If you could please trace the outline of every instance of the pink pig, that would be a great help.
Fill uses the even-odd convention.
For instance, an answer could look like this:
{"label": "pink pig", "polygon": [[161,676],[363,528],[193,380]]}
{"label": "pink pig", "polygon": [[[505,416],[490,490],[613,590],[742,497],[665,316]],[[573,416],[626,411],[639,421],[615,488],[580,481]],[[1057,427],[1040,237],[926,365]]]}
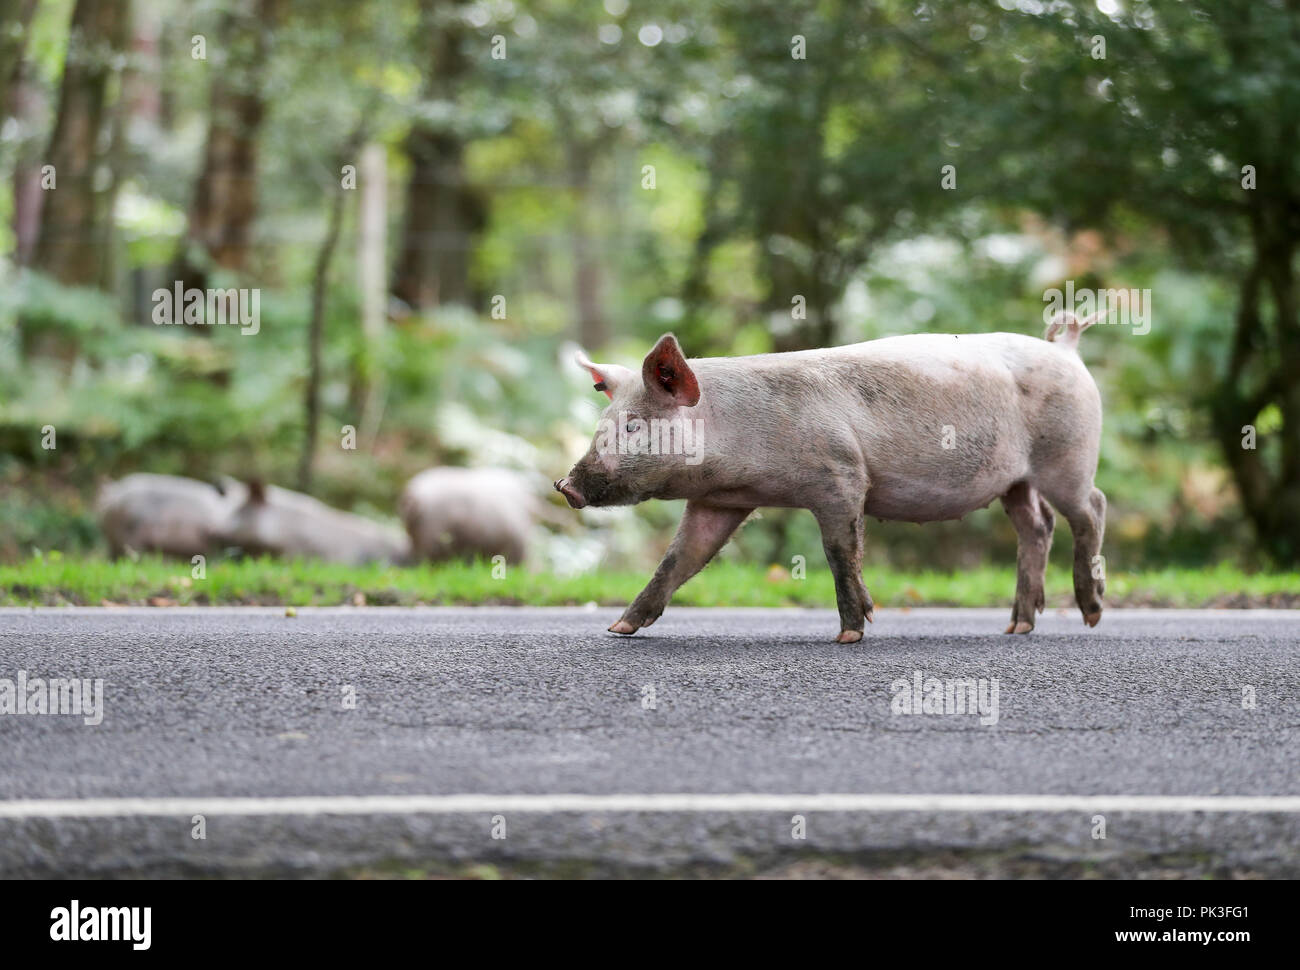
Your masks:
{"label": "pink pig", "polygon": [[1046,341],[1011,333],[897,336],[836,348],[744,357],[686,360],[673,334],[662,335],[637,372],[615,364],[594,364],[579,352],[578,360],[609,399],[590,450],[556,486],[572,507],[626,505],[653,499],[686,499],[685,512],[675,537],[652,579],[609,630],[628,635],[658,619],[675,590],[705,566],[755,507],[808,508],[817,519],[835,584],[842,644],[860,640],[874,605],[861,577],[865,517],[918,522],[957,519],[1000,498],[1018,533],[1017,585],[1008,633],[1029,633],[1044,607],[1044,576],[1054,525],[1053,505],[1070,523],[1074,541],[1074,590],[1086,624],[1097,625],[1105,579],[1100,553],[1107,502],[1094,483],[1101,427],[1100,393],[1076,350],[1081,332],[1097,320],[1062,313],[1048,326]]}

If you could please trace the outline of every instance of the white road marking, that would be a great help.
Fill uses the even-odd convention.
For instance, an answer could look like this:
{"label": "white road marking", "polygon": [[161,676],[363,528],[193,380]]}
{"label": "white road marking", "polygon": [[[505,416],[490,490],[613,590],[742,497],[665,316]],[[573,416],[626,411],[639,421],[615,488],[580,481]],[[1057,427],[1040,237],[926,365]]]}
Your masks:
{"label": "white road marking", "polygon": [[1300,813],[1300,796],[1140,795],[863,794],[659,793],[651,794],[498,794],[247,797],[158,797],[16,800],[0,801],[0,818],[19,819],[92,817],[332,815],[520,813],[799,812],[1024,812],[1249,813]]}

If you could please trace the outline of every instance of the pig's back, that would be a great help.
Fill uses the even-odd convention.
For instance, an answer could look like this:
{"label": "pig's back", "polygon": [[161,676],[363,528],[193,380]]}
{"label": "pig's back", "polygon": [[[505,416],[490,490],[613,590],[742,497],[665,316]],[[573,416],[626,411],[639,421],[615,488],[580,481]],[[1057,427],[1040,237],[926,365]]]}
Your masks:
{"label": "pig's back", "polygon": [[996,333],[976,335],[927,334],[892,337],[844,348],[840,373],[865,406],[860,434],[872,484],[867,503],[867,513],[886,518],[921,521],[958,518],[997,499],[1019,481],[1036,482],[1065,460],[1095,467],[1101,420],[1100,398],[1091,376],[1074,350],[1021,334]]}
{"label": "pig's back", "polygon": [[960,407],[964,401],[979,409],[996,402],[1005,393],[1013,396],[1011,403],[1023,404],[1022,398],[1046,398],[1072,386],[1085,399],[1097,400],[1095,383],[1076,353],[1064,346],[1021,334],[995,333],[987,334],[917,334],[893,336],[840,347],[741,357],[690,360],[705,388],[714,387],[724,399],[763,393],[777,406],[794,406],[818,400],[851,406],[860,403],[872,408]]}
{"label": "pig's back", "polygon": [[743,413],[753,407],[764,413],[745,423],[748,446],[781,455],[798,467],[825,468],[828,462],[861,461],[870,483],[867,511],[882,518],[924,521],[959,517],[1005,493],[1016,481],[1033,479],[1037,467],[1072,449],[1095,462],[1101,408],[1096,387],[1076,353],[1064,347],[1020,334],[999,333],[972,335],[923,334],[898,336],[834,348],[750,357],[702,360],[696,368],[703,389],[716,388],[719,410]]}
{"label": "pig's back", "polygon": [[441,467],[425,470],[411,479],[404,490],[400,502],[401,515],[411,539],[414,556],[436,561],[452,558],[489,558],[498,554],[505,555],[508,562],[519,562],[525,557],[537,500],[520,476],[506,469]]}
{"label": "pig's back", "polygon": [[996,332],[980,334],[942,334],[928,333],[897,335],[837,347],[736,357],[691,359],[690,365],[711,371],[717,368],[750,368],[812,372],[839,362],[886,362],[924,368],[927,363],[946,366],[977,361],[1003,365],[1014,369],[1043,360],[1063,361],[1086,374],[1086,369],[1075,352],[1059,344],[1018,333]]}
{"label": "pig's back", "polygon": [[996,332],[984,334],[916,334],[892,336],[809,354],[825,353],[835,355],[842,351],[845,358],[884,362],[924,369],[931,363],[938,372],[954,368],[961,372],[975,366],[1006,369],[1013,374],[1021,374],[1043,368],[1062,374],[1087,375],[1087,370],[1076,352],[1060,343],[1050,343],[1037,337],[1014,333]]}

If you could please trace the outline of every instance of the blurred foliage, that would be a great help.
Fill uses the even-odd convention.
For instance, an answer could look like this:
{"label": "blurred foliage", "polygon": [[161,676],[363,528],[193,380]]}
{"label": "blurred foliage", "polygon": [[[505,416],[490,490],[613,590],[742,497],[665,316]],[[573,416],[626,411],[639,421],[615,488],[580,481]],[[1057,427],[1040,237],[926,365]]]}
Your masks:
{"label": "blurred foliage", "polygon": [[[341,143],[356,128],[387,151],[388,260],[403,229],[408,134],[425,124],[464,145],[464,179],[486,206],[468,264],[473,306],[391,307],[382,336],[364,336],[360,326],[358,206],[350,201],[327,293],[316,493],[331,503],[390,518],[404,480],[429,464],[504,464],[532,472],[540,492],[585,448],[599,403],[570,361],[573,341],[601,332],[600,357],[634,365],[658,333],[675,329],[690,355],[739,354],[921,331],[1042,333],[1043,290],[1072,277],[1081,285],[1152,288],[1157,321],[1148,335],[1100,326],[1081,345],[1107,405],[1099,484],[1111,501],[1106,552],[1114,570],[1161,564],[1263,566],[1218,447],[1206,399],[1228,355],[1246,242],[1214,205],[1232,201],[1235,171],[1252,136],[1237,129],[1223,149],[1216,110],[1267,124],[1279,86],[1300,83],[1284,59],[1276,77],[1236,74],[1224,59],[1221,21],[1190,4],[922,3],[757,0],[419,3],[288,2],[267,65],[268,119],[260,135],[254,257],[243,274],[214,273],[210,285],[261,288],[261,332],[152,326],[148,300],[180,246],[204,140],[222,13],[239,0],[136,0],[135,16],[159,41],[151,58],[135,47],[126,60],[163,107],[127,116],[110,244],[116,255],[108,291],[66,287],[0,259],[0,557],[16,561],[33,548],[83,550],[96,544],[87,509],[97,483],[136,470],[262,478],[291,485],[302,442],[310,284]],[[1014,557],[1015,535],[997,507],[952,524],[870,524],[867,557],[873,566],[960,568]],[[586,512],[549,556],[553,563],[644,568],[668,543],[676,504],[654,503],[634,511]],[[50,131],[72,2],[41,3],[28,41],[29,79],[46,104],[41,118],[10,118],[0,131],[0,184]],[[724,558],[787,565],[796,554],[821,563],[821,542],[807,513],[771,511],[744,528]],[[429,84],[429,53],[444,32],[470,65],[462,75]],[[1273,404],[1258,417],[1262,453],[1273,465],[1289,419]],[[0,192],[0,250],[13,249],[14,196]],[[1280,5],[1266,3],[1251,29],[1275,47]],[[595,256],[588,311],[580,305],[582,239]],[[358,384],[382,389],[370,424],[358,420]],[[1088,57],[1087,39],[1101,32],[1112,45],[1104,63]],[[214,38],[208,62],[189,57],[192,35]],[[366,430],[355,452],[338,447],[343,425]],[[940,166],[957,165],[957,192],[940,189]],[[791,316],[794,293],[807,297],[808,320]],[[57,428],[58,449],[40,447],[45,425]],[[1064,526],[1052,560],[1069,560]],[[506,297],[504,320],[490,313],[494,295]],[[803,37],[807,58],[791,57],[794,34]],[[504,37],[507,57],[492,58],[493,38]]]}

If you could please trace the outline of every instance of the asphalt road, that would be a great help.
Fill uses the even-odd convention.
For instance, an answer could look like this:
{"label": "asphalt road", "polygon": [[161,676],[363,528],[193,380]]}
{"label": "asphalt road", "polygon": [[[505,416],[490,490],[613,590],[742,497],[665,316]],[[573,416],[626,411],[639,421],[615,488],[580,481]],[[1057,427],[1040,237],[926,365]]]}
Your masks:
{"label": "asphalt road", "polygon": [[[1300,875],[1300,611],[1109,611],[1094,631],[1075,612],[1047,614],[1030,637],[1004,636],[1007,610],[882,610],[860,645],[832,644],[838,625],[831,611],[670,609],[655,626],[629,639],[604,633],[616,609],[379,609],[280,609],[0,610],[0,688],[19,677],[103,679],[102,723],[74,715],[0,714],[0,875],[302,875],[464,872],[483,863],[504,874],[1041,875]],[[976,680],[976,712],[925,712],[932,680]],[[1264,798],[1221,812],[1215,798]],[[727,796],[702,803],[662,797],[695,793]],[[634,795],[616,804],[573,796]],[[195,839],[193,814],[204,814],[205,838]],[[382,805],[341,796],[395,796]],[[793,838],[795,814],[804,816],[804,838]]]}

